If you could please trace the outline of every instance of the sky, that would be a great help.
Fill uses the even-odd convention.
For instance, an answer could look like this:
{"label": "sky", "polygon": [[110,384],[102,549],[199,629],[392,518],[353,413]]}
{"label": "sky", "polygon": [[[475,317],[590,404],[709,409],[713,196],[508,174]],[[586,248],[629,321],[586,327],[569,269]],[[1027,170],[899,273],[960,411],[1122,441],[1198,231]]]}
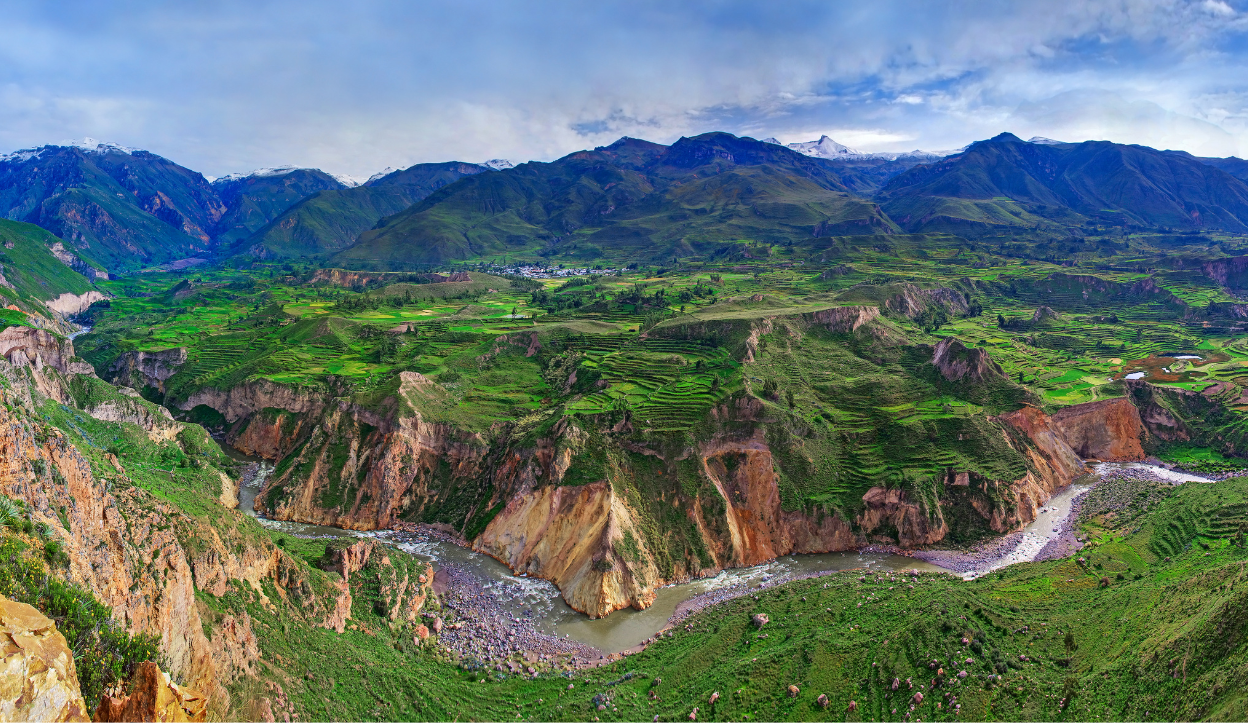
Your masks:
{"label": "sky", "polygon": [[284,164],[364,178],[381,169],[434,161],[547,160],[630,136],[662,142],[713,130],[796,143],[827,136],[861,151],[947,150],[1003,132],[1071,141],[1102,139],[1221,156],[1248,153],[1248,0],[976,2],[687,1],[456,0],[447,2],[368,0],[97,2],[4,0],[0,25],[0,153],[85,137],[145,148],[212,177]]}

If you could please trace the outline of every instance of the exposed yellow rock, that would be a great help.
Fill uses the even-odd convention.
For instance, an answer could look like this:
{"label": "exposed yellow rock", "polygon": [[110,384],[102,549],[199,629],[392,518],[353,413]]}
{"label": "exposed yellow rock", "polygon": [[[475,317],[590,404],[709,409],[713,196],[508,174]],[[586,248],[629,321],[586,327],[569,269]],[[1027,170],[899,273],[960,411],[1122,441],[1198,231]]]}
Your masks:
{"label": "exposed yellow rock", "polygon": [[162,672],[156,664],[150,661],[144,663],[135,671],[132,690],[128,695],[115,697],[108,695],[103,695],[93,720],[105,722],[139,721],[174,722],[184,723],[205,721],[207,716],[207,700],[201,695],[172,681],[167,673]]}
{"label": "exposed yellow rock", "polygon": [[56,629],[54,623],[32,606],[0,597],[0,656],[4,657],[0,665],[0,721],[90,721],[80,689],[72,654],[63,635]]}

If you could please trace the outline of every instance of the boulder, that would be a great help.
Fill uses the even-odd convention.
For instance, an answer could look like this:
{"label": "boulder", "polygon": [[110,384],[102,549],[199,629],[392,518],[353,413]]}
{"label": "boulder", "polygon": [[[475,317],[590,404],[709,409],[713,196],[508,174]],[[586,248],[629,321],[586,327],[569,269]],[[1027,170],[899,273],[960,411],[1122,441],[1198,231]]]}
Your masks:
{"label": "boulder", "polygon": [[58,632],[53,622],[32,606],[0,597],[0,640],[3,644],[3,666],[0,670],[0,721],[90,721],[81,693],[72,654],[63,635]]}
{"label": "boulder", "polygon": [[789,685],[787,689],[788,693],[790,697],[796,698],[800,692],[800,689],[795,685]]}
{"label": "boulder", "polygon": [[770,621],[768,616],[762,613],[759,613],[752,615],[752,621],[756,628],[760,629]]}
{"label": "boulder", "polygon": [[131,680],[133,686],[129,695],[118,697],[103,695],[93,720],[106,722],[139,721],[201,722],[207,719],[207,700],[201,695],[172,681],[167,673],[162,672],[156,664],[150,661],[141,664]]}

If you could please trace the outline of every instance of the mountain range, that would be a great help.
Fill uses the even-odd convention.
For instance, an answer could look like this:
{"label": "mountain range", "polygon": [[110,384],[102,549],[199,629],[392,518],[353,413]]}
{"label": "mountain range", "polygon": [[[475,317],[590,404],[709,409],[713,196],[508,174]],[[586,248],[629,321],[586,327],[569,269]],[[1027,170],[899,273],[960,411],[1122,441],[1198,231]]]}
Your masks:
{"label": "mountain range", "polygon": [[0,156],[0,215],[47,229],[88,263],[122,274],[186,258],[310,259],[353,268],[410,268],[481,257],[542,257],[582,262],[597,259],[663,260],[720,254],[743,243],[792,244],[828,236],[945,232],[974,236],[1033,234],[1061,236],[1096,224],[1128,229],[1248,232],[1248,162],[1237,158],[1200,158],[1186,153],[1099,141],[1069,143],[1038,137],[1025,141],[1007,132],[955,151],[862,154],[825,136],[816,141],[787,144],[715,132],[678,140],[669,146],[630,138],[548,162],[428,163],[375,175],[360,186],[317,169],[277,168],[207,180],[203,175],[153,153],[95,141],[50,145]]}

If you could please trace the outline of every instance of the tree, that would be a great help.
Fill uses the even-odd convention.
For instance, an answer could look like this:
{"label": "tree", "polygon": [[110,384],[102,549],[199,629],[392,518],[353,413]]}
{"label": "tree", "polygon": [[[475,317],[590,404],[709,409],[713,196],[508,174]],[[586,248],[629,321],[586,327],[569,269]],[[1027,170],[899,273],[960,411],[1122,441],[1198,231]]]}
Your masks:
{"label": "tree", "polygon": [[998,324],[999,328],[1005,328],[1007,324],[1006,320],[1002,314],[998,314],[997,321],[998,319]]}

